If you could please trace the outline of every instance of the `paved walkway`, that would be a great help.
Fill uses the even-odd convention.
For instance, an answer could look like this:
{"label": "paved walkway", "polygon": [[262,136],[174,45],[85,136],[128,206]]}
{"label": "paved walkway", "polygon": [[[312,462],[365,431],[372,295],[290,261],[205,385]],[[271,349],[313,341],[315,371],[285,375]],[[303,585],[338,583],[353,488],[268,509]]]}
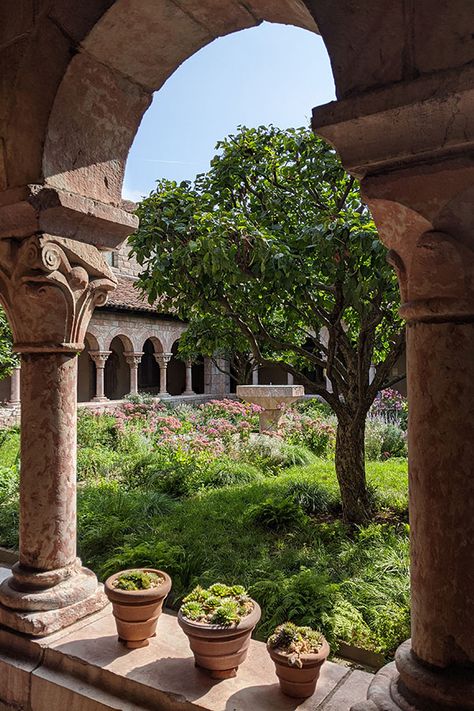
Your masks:
{"label": "paved walkway", "polygon": [[[11,708],[7,705],[39,711],[104,711],[111,709],[126,711],[149,709],[168,711],[315,711],[348,711],[353,704],[364,699],[373,675],[330,662],[324,663],[316,692],[309,700],[298,702],[282,695],[264,644],[252,641],[248,657],[235,678],[219,682],[212,681],[196,668],[185,636],[172,615],[164,614],[159,621],[157,635],[145,649],[127,650],[117,641],[115,624],[109,607],[63,631],[41,640],[29,640],[0,628],[0,711]],[[0,580],[8,574],[8,570],[0,568]]]}

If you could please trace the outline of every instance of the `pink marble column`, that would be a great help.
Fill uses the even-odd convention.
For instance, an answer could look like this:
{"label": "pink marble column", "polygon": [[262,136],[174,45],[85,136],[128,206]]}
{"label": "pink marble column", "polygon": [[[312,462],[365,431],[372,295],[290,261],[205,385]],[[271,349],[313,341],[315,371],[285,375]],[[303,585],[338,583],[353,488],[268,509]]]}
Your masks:
{"label": "pink marble column", "polygon": [[159,396],[168,396],[167,387],[167,368],[168,364],[172,357],[172,353],[154,353],[155,359],[159,366],[160,370],[160,389]]}
{"label": "pink marble column", "polygon": [[129,394],[134,395],[138,394],[138,367],[141,361],[144,352],[128,352],[128,351],[124,353],[125,359],[130,368],[130,390]]}
{"label": "pink marble column", "polygon": [[108,358],[112,351],[89,351],[89,354],[96,367],[96,392],[93,401],[101,402],[109,400],[105,395],[104,380],[105,365]]}
{"label": "pink marble column", "polygon": [[[19,562],[12,567],[12,575],[0,584],[0,624],[30,635],[41,636],[66,626],[104,606],[106,599],[94,573],[83,567],[76,555],[76,430],[77,354],[83,346],[84,335],[95,304],[104,304],[108,293],[114,286],[114,279],[96,247],[45,235],[35,235],[11,247],[12,262],[4,264],[3,298],[13,330],[15,350],[21,353],[21,450]],[[90,262],[91,276],[84,268]]]}
{"label": "pink marble column", "polygon": [[185,389],[183,394],[191,396],[195,394],[192,387],[192,361],[185,361]]}
{"label": "pink marble column", "polygon": [[8,402],[9,406],[16,406],[20,404],[20,389],[21,371],[20,366],[16,366],[18,367],[13,368],[11,374],[11,385],[10,398]]}
{"label": "pink marble column", "polygon": [[[455,184],[451,165],[447,176],[431,183],[429,192],[412,193],[418,205],[443,206],[440,218],[433,217],[433,223],[443,222],[444,229],[427,229],[426,218],[408,210],[405,203],[395,211],[395,203],[373,202],[375,218],[383,225],[387,215],[391,220],[384,234],[391,249],[388,256],[398,273],[402,301],[401,312],[407,323],[407,361],[409,416],[409,496],[411,552],[411,638],[398,648],[395,662],[379,672],[369,690],[368,701],[355,706],[352,711],[447,711],[474,711],[474,319],[474,242],[473,237],[474,191],[449,194]],[[474,168],[469,176],[474,186]],[[401,180],[396,186],[399,191],[404,184]],[[404,239],[399,238],[405,228]]]}

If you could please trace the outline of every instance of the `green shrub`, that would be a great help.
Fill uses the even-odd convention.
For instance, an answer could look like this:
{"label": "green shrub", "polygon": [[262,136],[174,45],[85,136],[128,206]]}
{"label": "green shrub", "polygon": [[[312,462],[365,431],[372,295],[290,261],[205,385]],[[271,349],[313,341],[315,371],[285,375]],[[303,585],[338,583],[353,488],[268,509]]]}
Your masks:
{"label": "green shrub", "polygon": [[298,625],[320,629],[330,644],[334,642],[332,615],[333,608],[338,591],[338,586],[330,581],[326,574],[307,569],[303,569],[294,575],[285,576],[278,570],[272,578],[258,581],[250,587],[249,594],[262,606],[262,618],[258,634],[259,638],[267,638],[274,628],[288,621],[292,622]]}
{"label": "green shrub", "polygon": [[87,410],[82,408],[78,410],[77,427],[77,434],[78,446],[92,448],[99,446],[115,449],[117,444],[117,434],[116,421],[114,415],[104,414],[94,414]]}
{"label": "green shrub", "polygon": [[291,406],[302,414],[325,418],[330,417],[334,415],[332,408],[324,401],[316,397],[299,400],[295,405]]}
{"label": "green shrub", "polygon": [[12,427],[1,431],[0,448],[0,466],[10,467],[19,465],[20,459],[20,432],[18,427]]}
{"label": "green shrub", "polygon": [[17,466],[8,467],[4,466],[0,466],[0,545],[8,548],[17,549],[18,545],[19,513],[19,472]]}
{"label": "green shrub", "polygon": [[288,487],[287,492],[287,496],[297,503],[306,514],[318,515],[327,514],[336,509],[340,506],[340,499],[319,482],[315,481],[302,480],[300,481],[293,481]]}
{"label": "green shrub", "polygon": [[314,463],[316,460],[315,455],[306,447],[302,445],[291,445],[276,437],[267,435],[256,435],[251,437],[248,441],[241,443],[237,450],[237,454],[239,458],[252,464],[263,471],[264,473],[276,475],[281,469],[293,466],[305,466]]}
{"label": "green shrub", "polygon": [[270,531],[282,531],[299,526],[304,525],[306,521],[306,517],[302,510],[301,506],[291,498],[284,498],[282,499],[268,499],[249,508],[247,514],[248,520],[257,526]]}
{"label": "green shrub", "polygon": [[260,481],[264,478],[262,472],[254,466],[245,462],[236,461],[223,457],[210,464],[208,469],[195,472],[190,481],[190,487],[195,490],[211,488],[220,488],[230,486],[238,486],[255,482]]}
{"label": "green shrub", "polygon": [[367,460],[372,461],[380,460],[381,456],[384,432],[386,425],[380,420],[368,418],[366,422],[365,435],[365,456]]}
{"label": "green shrub", "polygon": [[395,424],[387,424],[383,432],[383,437],[381,449],[382,455],[383,458],[394,457],[407,457],[407,439],[406,432],[399,426]]}
{"label": "green shrub", "polygon": [[188,495],[199,488],[200,477],[205,475],[212,461],[206,452],[192,452],[179,449],[161,447],[142,457],[134,463],[127,475],[127,485],[133,488],[139,487],[159,491],[176,498],[180,498]]}
{"label": "green shrub", "polygon": [[117,476],[123,468],[123,457],[120,453],[101,447],[79,447],[77,454],[77,475],[79,481],[86,481],[90,479],[103,479]]}

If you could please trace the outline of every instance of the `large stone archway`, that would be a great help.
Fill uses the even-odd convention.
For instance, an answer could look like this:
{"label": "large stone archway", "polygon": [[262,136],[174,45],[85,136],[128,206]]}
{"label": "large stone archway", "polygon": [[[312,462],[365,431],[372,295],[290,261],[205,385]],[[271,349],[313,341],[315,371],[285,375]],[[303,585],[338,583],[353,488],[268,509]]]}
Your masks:
{"label": "large stone archway", "polygon": [[1,7],[0,163],[0,297],[12,323],[17,351],[22,352],[22,462],[20,563],[0,589],[0,622],[33,635],[59,628],[105,604],[94,576],[80,566],[75,549],[75,421],[76,353],[81,347],[93,307],[104,302],[115,281],[100,252],[115,247],[136,227],[136,219],[121,208],[121,189],[125,158],[151,94],[184,59],[213,38],[267,20],[291,23],[321,32],[331,59],[339,100],[314,112],[314,129],[335,145],[349,170],[362,179],[363,188],[400,279],[404,313],[408,322],[413,613],[413,641],[400,649],[396,663],[376,679],[364,709],[474,709],[474,553],[471,543],[474,536],[474,436],[474,359],[474,253],[472,216],[474,197],[474,50],[471,0],[424,0],[395,3],[389,0],[312,0],[203,2],[116,0],[78,3],[62,0],[10,2]]}

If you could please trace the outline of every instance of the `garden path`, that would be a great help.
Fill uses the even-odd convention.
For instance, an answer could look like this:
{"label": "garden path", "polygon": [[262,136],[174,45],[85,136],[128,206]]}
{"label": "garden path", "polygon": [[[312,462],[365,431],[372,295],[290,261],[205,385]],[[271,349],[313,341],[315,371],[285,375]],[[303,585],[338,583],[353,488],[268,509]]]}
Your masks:
{"label": "garden path", "polygon": [[[127,650],[117,641],[114,621],[109,606],[100,612],[46,638],[30,640],[0,628],[0,641],[2,652],[0,656],[0,678],[2,682],[2,696],[12,703],[11,707],[0,704],[0,711],[20,706],[39,711],[66,709],[70,711],[106,711],[110,709],[125,711],[139,711],[147,709],[176,711],[348,711],[353,704],[366,698],[367,689],[372,678],[371,674],[330,662],[323,666],[316,693],[309,699],[300,703],[280,694],[273,666],[262,643],[252,640],[247,660],[240,668],[237,677],[217,683],[196,670],[188,644],[173,615],[165,614],[160,617],[157,635],[145,649]],[[0,581],[10,573],[9,569],[0,567]]]}

